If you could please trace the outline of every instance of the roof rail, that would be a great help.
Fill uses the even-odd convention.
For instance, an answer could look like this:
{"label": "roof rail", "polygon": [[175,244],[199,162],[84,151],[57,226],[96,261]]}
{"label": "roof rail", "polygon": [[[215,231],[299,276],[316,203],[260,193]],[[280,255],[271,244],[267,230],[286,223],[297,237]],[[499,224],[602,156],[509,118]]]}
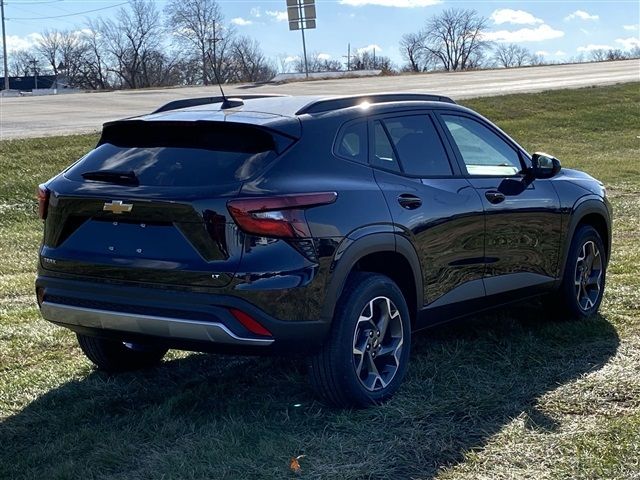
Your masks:
{"label": "roof rail", "polygon": [[[160,107],[151,113],[154,114],[179,109],[203,105],[207,104],[222,103],[225,99],[225,97],[219,96],[214,96],[210,97],[204,97],[183,99],[172,101]],[[288,95],[274,94],[244,94],[234,95],[236,94],[226,96],[227,99],[253,99],[271,97],[282,97]]]}
{"label": "roof rail", "polygon": [[295,113],[298,115],[323,112],[356,106],[365,101],[371,103],[384,103],[404,101],[435,101],[455,104],[455,101],[448,97],[434,94],[408,93],[376,93],[369,94],[339,97],[332,97],[313,101],[306,105]]}

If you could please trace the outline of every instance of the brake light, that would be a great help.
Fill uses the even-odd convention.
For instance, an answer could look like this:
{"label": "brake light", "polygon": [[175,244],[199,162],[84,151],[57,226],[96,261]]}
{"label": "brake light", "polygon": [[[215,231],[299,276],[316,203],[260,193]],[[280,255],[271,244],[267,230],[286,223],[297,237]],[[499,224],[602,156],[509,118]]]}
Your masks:
{"label": "brake light", "polygon": [[253,333],[257,335],[264,336],[272,336],[271,332],[262,325],[252,317],[246,313],[238,309],[230,308],[229,310],[236,319],[248,330]]}
{"label": "brake light", "polygon": [[311,236],[304,213],[304,209],[333,203],[337,198],[337,192],[323,192],[319,193],[310,193],[287,195],[272,197],[261,197],[240,199],[229,201],[227,205],[231,215],[240,228],[247,233],[260,236],[290,238],[303,238]]}
{"label": "brake light", "polygon": [[40,184],[37,189],[38,211],[40,219],[45,220],[47,216],[50,196],[50,192],[44,184]]}

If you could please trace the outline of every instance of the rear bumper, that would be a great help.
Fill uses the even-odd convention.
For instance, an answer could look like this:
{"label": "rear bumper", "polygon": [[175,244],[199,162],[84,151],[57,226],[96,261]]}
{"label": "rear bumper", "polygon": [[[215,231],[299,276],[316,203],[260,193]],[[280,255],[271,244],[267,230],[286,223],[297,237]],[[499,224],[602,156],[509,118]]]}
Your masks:
{"label": "rear bumper", "polygon": [[234,333],[221,322],[190,320],[175,318],[79,307],[44,301],[40,307],[43,318],[54,323],[72,326],[77,326],[99,330],[108,330],[133,333],[171,339],[179,339],[197,341],[204,341],[240,345],[268,345],[274,342],[273,338],[256,338],[242,337]]}
{"label": "rear bumper", "polygon": [[[36,288],[42,316],[49,321],[80,333],[129,341],[144,341],[179,349],[249,354],[276,353],[280,354],[306,352],[320,346],[328,330],[328,323],[320,321],[308,321],[292,322],[276,319],[248,301],[234,296],[184,292],[162,289],[97,282],[78,281],[45,276],[39,276],[36,281]],[[269,331],[272,335],[259,335],[251,331],[233,315],[231,309],[244,312]]]}

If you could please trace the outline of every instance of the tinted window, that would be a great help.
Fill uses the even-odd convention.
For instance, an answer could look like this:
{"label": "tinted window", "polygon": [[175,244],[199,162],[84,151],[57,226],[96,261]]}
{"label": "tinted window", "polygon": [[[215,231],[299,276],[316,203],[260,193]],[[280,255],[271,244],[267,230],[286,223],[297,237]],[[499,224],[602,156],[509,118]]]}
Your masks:
{"label": "tinted window", "polygon": [[442,117],[458,148],[468,171],[469,175],[482,175],[507,176],[514,175],[521,171],[521,165],[518,153],[500,137],[488,128],[480,123],[467,117],[444,115]]}
{"label": "tinted window", "polygon": [[73,180],[84,181],[83,175],[92,172],[116,172],[133,173],[140,185],[185,187],[221,184],[244,180],[252,176],[277,157],[276,139],[269,132],[253,127],[218,124],[212,122],[172,124],[159,122],[142,124],[135,122],[123,122],[104,129],[100,145],[67,171],[64,175]]}
{"label": "tinted window", "polygon": [[345,158],[363,163],[366,163],[367,153],[367,126],[366,122],[358,122],[347,125],[343,130],[338,141],[336,154],[344,158]]}
{"label": "tinted window", "polygon": [[403,116],[384,120],[385,126],[393,141],[404,172],[410,175],[425,177],[434,176],[447,176],[453,173],[445,150],[439,135],[430,117],[426,115],[417,115],[415,116]]}
{"label": "tinted window", "polygon": [[390,141],[385,130],[380,121],[374,121],[374,154],[371,163],[376,166],[396,171],[400,171],[400,170],[396,156]]}

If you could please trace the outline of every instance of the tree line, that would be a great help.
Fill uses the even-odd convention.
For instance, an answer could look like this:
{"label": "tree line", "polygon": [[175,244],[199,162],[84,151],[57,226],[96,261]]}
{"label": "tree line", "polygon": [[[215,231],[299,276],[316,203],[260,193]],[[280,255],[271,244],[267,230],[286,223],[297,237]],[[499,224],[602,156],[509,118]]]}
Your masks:
{"label": "tree line", "polygon": [[17,77],[46,72],[64,76],[71,86],[88,89],[137,88],[175,85],[212,84],[217,73],[221,82],[252,82],[269,80],[276,72],[274,64],[265,56],[256,40],[239,34],[226,21],[216,0],[170,0],[162,12],[153,0],[130,0],[126,6],[119,9],[113,18],[89,20],[80,29],[43,31],[33,49],[16,52],[10,57],[10,73]]}
{"label": "tree line", "polygon": [[[283,55],[275,59],[267,58],[256,39],[239,34],[231,24],[226,22],[217,0],[169,0],[162,12],[153,0],[130,0],[126,6],[120,8],[112,18],[89,20],[79,28],[68,30],[45,30],[33,49],[14,52],[10,58],[10,75],[15,76],[49,73],[64,76],[71,86],[88,89],[140,88],[161,86],[211,84],[218,78],[221,83],[269,81],[279,70],[306,71],[302,55],[293,58]],[[545,63],[544,58],[519,45],[491,42],[487,40],[488,19],[471,9],[447,9],[429,18],[421,30],[403,35],[399,45],[404,64],[397,67],[389,58],[368,50],[357,50],[345,63],[317,53],[308,55],[309,72],[378,69],[387,75],[399,72],[453,71],[497,67],[518,67]],[[640,56],[640,49],[636,47],[632,52],[596,50],[590,53],[592,61],[615,60]]]}
{"label": "tree line", "polygon": [[[507,68],[546,64],[544,57],[514,43],[503,43],[487,41],[487,33],[488,19],[472,9],[447,9],[429,19],[420,31],[403,35],[400,42],[401,54],[406,63],[402,67],[402,71],[424,72],[434,70],[454,71],[471,69],[500,67]],[[606,61],[640,57],[640,47],[636,47],[626,52],[619,49],[600,49],[591,51],[588,58],[581,56],[573,59],[578,62],[587,61]]]}

